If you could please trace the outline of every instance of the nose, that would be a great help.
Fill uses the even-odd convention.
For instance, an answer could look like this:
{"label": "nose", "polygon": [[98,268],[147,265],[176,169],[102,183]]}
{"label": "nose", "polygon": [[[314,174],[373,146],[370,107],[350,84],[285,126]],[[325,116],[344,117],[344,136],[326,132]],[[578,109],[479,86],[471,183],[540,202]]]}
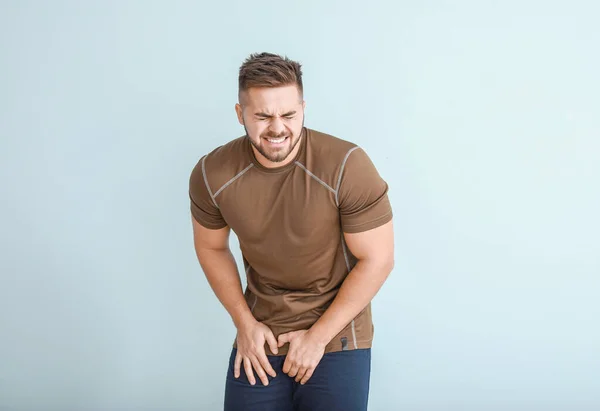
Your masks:
{"label": "nose", "polygon": [[284,123],[282,119],[278,117],[274,117],[271,121],[269,126],[269,130],[273,135],[277,136],[283,134],[285,134],[286,129]]}

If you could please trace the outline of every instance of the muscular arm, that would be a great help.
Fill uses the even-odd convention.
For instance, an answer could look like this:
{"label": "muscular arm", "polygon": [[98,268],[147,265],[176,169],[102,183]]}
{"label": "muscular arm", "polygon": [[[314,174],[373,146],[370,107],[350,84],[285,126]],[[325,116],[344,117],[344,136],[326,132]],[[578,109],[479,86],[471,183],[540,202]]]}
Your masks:
{"label": "muscular arm", "polygon": [[265,325],[256,320],[248,306],[243,295],[240,278],[236,263],[229,247],[230,227],[214,230],[203,227],[192,217],[195,250],[201,266],[213,291],[232,318],[237,330],[237,351],[234,363],[234,377],[239,379],[242,363],[248,379],[253,386],[256,382],[254,370],[264,385],[268,385],[267,373],[275,378],[275,373],[266,356],[264,347],[265,341],[269,344],[273,352],[277,354],[277,342],[271,330]]}
{"label": "muscular arm", "polygon": [[214,293],[230,315],[237,328],[254,319],[244,298],[239,274],[235,260],[229,247],[230,227],[215,230],[206,228],[192,218],[195,251],[201,266]]}
{"label": "muscular arm", "polygon": [[343,283],[336,297],[330,306],[321,317],[311,328],[309,332],[314,338],[324,344],[328,343],[367,306],[376,294],[387,278],[393,268],[394,262],[393,222],[391,221],[381,226],[365,232],[352,234],[344,233],[348,247],[358,261]]}
{"label": "muscular arm", "polygon": [[381,226],[365,232],[352,234],[344,234],[349,249],[359,261],[344,280],[336,297],[330,306],[314,325],[308,330],[293,331],[279,336],[279,346],[289,342],[290,346],[282,371],[302,384],[306,383],[321,359],[326,345],[348,324],[363,310],[376,294],[393,268],[394,261],[393,256],[394,250],[392,221]]}

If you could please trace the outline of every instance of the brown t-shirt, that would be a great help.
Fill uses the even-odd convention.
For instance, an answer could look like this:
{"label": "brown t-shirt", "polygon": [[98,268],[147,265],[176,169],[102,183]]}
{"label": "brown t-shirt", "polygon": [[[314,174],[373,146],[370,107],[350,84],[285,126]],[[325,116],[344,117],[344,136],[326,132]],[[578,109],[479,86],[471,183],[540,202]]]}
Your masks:
{"label": "brown t-shirt", "polygon": [[[279,168],[265,168],[255,158],[248,136],[243,136],[217,148],[199,160],[190,177],[191,214],[200,224],[210,229],[217,229],[229,226],[238,237],[247,277],[246,301],[256,319],[270,327],[275,336],[291,331],[310,328],[331,304],[344,280],[357,261],[345,244],[343,233],[356,233],[376,228],[392,219],[392,209],[387,195],[388,187],[365,152],[353,143],[307,128],[303,128],[299,151],[293,161]],[[373,329],[370,304],[327,345],[325,352],[372,347]],[[280,356],[287,352],[287,345],[278,351]],[[268,356],[274,354],[266,346]]]}

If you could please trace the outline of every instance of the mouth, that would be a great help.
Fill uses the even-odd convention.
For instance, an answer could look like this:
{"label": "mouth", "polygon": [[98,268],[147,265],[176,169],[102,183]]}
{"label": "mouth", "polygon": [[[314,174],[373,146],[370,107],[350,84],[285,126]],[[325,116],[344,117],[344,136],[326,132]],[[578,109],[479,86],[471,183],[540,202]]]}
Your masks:
{"label": "mouth", "polygon": [[264,139],[271,145],[276,146],[280,146],[284,144],[288,138],[287,136],[285,137],[273,138],[269,138],[265,137]]}

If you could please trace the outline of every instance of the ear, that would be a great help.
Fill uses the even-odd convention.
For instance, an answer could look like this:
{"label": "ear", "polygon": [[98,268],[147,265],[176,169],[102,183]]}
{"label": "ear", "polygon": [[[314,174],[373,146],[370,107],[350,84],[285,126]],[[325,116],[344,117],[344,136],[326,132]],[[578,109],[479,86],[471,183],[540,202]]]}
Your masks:
{"label": "ear", "polygon": [[244,125],[243,114],[243,110],[240,104],[238,102],[235,106],[235,110],[238,118],[239,123],[242,125]]}
{"label": "ear", "polygon": [[307,101],[303,100],[303,109],[307,108],[306,107],[306,102]]}

